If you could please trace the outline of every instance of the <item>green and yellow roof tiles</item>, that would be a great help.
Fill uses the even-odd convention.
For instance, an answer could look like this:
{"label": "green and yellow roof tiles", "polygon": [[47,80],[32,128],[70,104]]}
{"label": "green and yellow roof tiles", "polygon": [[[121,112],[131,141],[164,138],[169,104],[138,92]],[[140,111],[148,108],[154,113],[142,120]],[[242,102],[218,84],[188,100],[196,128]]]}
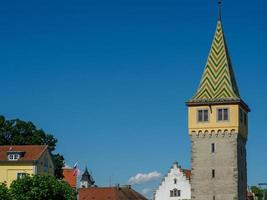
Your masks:
{"label": "green and yellow roof tiles", "polygon": [[223,31],[221,20],[218,20],[216,31],[208,58],[206,66],[204,70],[200,84],[197,92],[193,98],[189,102],[209,102],[233,101],[240,100],[240,97],[233,70],[231,64],[230,58],[227,47]]}

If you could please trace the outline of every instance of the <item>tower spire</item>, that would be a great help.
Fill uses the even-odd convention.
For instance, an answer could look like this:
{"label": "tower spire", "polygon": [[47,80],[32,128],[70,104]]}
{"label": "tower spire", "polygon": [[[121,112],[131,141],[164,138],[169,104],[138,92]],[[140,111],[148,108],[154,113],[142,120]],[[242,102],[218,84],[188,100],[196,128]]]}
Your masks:
{"label": "tower spire", "polygon": [[221,21],[222,9],[222,0],[218,0],[218,20]]}

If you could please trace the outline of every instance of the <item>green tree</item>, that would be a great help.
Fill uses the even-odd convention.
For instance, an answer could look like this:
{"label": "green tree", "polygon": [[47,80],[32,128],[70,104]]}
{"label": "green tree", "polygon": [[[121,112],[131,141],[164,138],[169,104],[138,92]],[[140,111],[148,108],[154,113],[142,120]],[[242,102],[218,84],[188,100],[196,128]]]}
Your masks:
{"label": "green tree", "polygon": [[253,186],[252,185],[251,190],[258,198],[258,200],[263,200],[263,195],[264,197],[263,193],[263,190],[262,190],[258,187],[257,186]]}
{"label": "green tree", "polygon": [[[19,119],[10,120],[6,120],[3,116],[0,116],[0,145],[48,145],[51,152],[55,150],[56,149],[57,139],[51,134],[45,133],[42,129],[38,129],[32,122],[26,122]],[[55,168],[55,176],[58,178],[63,178],[62,169],[64,165],[64,157],[58,154],[52,154],[53,158],[54,158]]]}
{"label": "green tree", "polygon": [[20,179],[13,181],[9,189],[10,195],[11,200],[76,200],[76,192],[71,188],[69,184],[62,180],[60,180],[48,175],[36,175],[32,176],[26,176]]}
{"label": "green tree", "polygon": [[265,189],[266,190],[263,190],[264,195],[265,193],[264,197],[265,196],[264,200],[267,200],[267,189]]}
{"label": "green tree", "polygon": [[3,200],[10,200],[10,198],[9,194],[8,189],[4,183],[0,183],[0,199]]}

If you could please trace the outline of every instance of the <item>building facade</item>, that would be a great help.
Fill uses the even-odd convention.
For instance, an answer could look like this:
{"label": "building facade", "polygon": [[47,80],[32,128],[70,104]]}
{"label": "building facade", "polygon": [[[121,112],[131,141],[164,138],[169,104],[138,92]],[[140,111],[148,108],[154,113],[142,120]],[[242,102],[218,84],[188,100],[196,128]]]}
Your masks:
{"label": "building facade", "polygon": [[221,16],[219,15],[215,34],[204,72],[198,89],[195,95],[187,102],[188,110],[188,125],[192,148],[192,175],[191,179],[192,195],[192,199],[199,200],[246,200],[247,186],[246,144],[248,133],[248,113],[250,110],[246,103],[241,98],[237,85],[228,50],[223,30]]}
{"label": "building facade", "polygon": [[154,196],[154,200],[190,200],[191,198],[191,190],[190,179],[191,171],[189,170],[185,170],[180,167],[176,161],[172,166],[167,175],[163,179],[159,187],[156,191]]}
{"label": "building facade", "polygon": [[46,173],[50,175],[54,176],[54,164],[50,153],[48,149],[48,146],[44,145],[32,145],[12,146],[0,146],[0,183],[6,183],[8,188],[13,181],[26,175],[26,174],[31,175],[44,174]]}

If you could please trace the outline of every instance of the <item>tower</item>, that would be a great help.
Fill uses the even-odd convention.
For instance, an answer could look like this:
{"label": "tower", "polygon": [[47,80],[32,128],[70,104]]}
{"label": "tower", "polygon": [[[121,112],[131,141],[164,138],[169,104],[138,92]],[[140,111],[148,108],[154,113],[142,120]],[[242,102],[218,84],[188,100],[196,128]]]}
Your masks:
{"label": "tower", "polygon": [[192,148],[192,156],[191,160],[192,164],[192,175],[191,179],[192,189],[192,199],[199,200],[246,200],[247,179],[246,156],[246,145],[248,133],[248,119],[247,115],[250,110],[247,104],[241,99],[236,81],[229,54],[223,30],[221,15],[221,1],[219,1],[219,15],[215,34],[198,90],[194,96],[187,102],[188,110],[188,125]]}
{"label": "tower", "polygon": [[81,188],[85,188],[94,187],[94,184],[95,182],[92,177],[89,173],[87,167],[86,168],[83,174],[82,175],[81,182],[80,180],[81,184]]}

